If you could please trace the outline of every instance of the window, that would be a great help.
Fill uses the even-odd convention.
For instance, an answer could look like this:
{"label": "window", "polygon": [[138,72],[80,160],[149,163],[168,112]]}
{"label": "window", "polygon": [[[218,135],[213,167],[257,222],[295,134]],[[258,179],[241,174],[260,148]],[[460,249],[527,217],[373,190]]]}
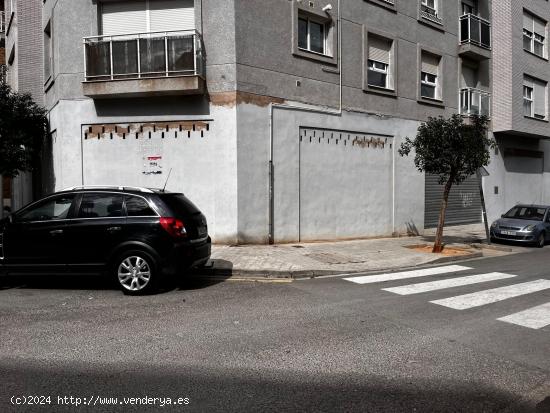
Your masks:
{"label": "window", "polygon": [[132,216],[136,217],[137,216],[155,216],[157,215],[150,207],[146,201],[142,198],[134,196],[127,196],[126,199],[126,204],[127,216],[131,217]]}
{"label": "window", "polygon": [[384,88],[388,88],[388,64],[383,63],[368,59],[368,85],[378,87]]}
{"label": "window", "polygon": [[44,30],[44,51],[43,55],[44,61],[44,80],[47,81],[51,76],[53,71],[52,38],[52,25],[50,20],[47,24]]}
{"label": "window", "polygon": [[422,0],[421,5],[421,9],[422,11],[434,16],[437,16],[437,0]]}
{"label": "window", "polygon": [[429,73],[421,72],[421,96],[433,99],[436,99],[437,81],[437,76]]}
{"label": "window", "polygon": [[84,194],[81,201],[78,214],[78,218],[115,217],[122,217],[122,205],[123,199],[122,195],[116,194]]}
{"label": "window", "polygon": [[476,5],[474,1],[464,0],[463,0],[461,4],[462,8],[462,15],[472,14],[475,15],[477,14]]}
{"label": "window", "polygon": [[393,89],[393,83],[391,73],[392,69],[391,64],[392,41],[381,37],[369,34],[368,39],[368,61],[367,84],[370,86],[378,87],[388,89]]}
{"label": "window", "polygon": [[533,88],[528,86],[523,85],[523,100],[524,116],[534,117],[533,116]]}
{"label": "window", "polygon": [[42,221],[57,220],[66,219],[73,201],[75,195],[63,195],[47,199],[36,205],[30,207],[23,211],[23,212],[16,215],[16,220],[19,222]]}
{"label": "window", "polygon": [[420,96],[423,98],[436,99],[440,100],[441,96],[439,74],[440,57],[426,52],[422,52],[421,57],[421,65],[420,88]]}
{"label": "window", "polygon": [[524,10],[523,19],[523,45],[524,49],[541,57],[546,57],[546,22],[525,11]]}
{"label": "window", "polygon": [[298,47],[301,49],[321,54],[327,54],[326,49],[327,29],[325,24],[310,18],[300,17],[298,23]]}
{"label": "window", "polygon": [[547,82],[528,76],[524,76],[523,91],[523,100],[524,116],[539,119],[547,119]]}

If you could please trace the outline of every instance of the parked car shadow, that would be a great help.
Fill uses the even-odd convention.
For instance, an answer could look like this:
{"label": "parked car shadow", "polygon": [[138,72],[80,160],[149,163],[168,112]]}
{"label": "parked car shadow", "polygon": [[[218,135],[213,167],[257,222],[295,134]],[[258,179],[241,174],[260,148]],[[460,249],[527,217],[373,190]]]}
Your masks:
{"label": "parked car shadow", "polygon": [[[115,291],[119,290],[116,280],[104,275],[73,275],[59,274],[57,275],[0,275],[0,290],[4,290],[17,288],[24,289],[67,290],[87,290],[106,291],[111,290]],[[224,260],[215,260],[214,265],[216,269],[215,273],[207,268],[203,269],[192,269],[182,274],[164,279],[158,289],[151,294],[160,294],[175,290],[194,290],[206,288],[222,282],[231,277],[232,269],[232,263]],[[218,271],[222,266],[225,271]]]}

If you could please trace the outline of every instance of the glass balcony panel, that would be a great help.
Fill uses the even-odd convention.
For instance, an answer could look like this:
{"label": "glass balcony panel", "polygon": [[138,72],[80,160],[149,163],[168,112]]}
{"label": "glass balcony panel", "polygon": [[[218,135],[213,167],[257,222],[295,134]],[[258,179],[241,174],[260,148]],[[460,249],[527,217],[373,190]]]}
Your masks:
{"label": "glass balcony panel", "polygon": [[488,116],[490,115],[490,96],[487,94],[482,94],[481,97],[481,107],[480,107],[482,116],[483,115]]}
{"label": "glass balcony panel", "polygon": [[468,41],[469,35],[469,24],[470,20],[468,19],[461,19],[460,22],[460,38],[461,42],[465,42]]}
{"label": "glass balcony panel", "polygon": [[490,23],[474,15],[468,14],[460,17],[460,30],[461,28],[460,39],[461,43],[470,43],[487,48],[491,48],[490,29]]}
{"label": "glass balcony panel", "polygon": [[137,41],[133,39],[131,40],[117,40],[112,42],[113,68],[113,77],[119,79],[136,77],[138,73]]}
{"label": "glass balcony panel", "polygon": [[484,91],[476,89],[470,88],[465,88],[460,91],[460,106],[461,114],[466,116],[477,115],[483,115],[489,117],[490,115],[490,94]]}
{"label": "glass balcony panel", "polygon": [[480,27],[481,25],[479,21],[471,21],[470,28],[470,41],[476,43],[476,44],[480,44]]}
{"label": "glass balcony panel", "polygon": [[491,32],[490,25],[484,22],[481,22],[480,41],[481,45],[485,46],[486,48],[490,48],[491,46]]}
{"label": "glass balcony panel", "polygon": [[185,74],[190,72],[193,73],[195,69],[195,59],[194,40],[194,36],[176,36],[168,38],[168,67],[169,75],[174,75]]}
{"label": "glass balcony panel", "polygon": [[85,48],[86,62],[86,76],[91,80],[99,80],[110,79],[111,72],[110,61],[110,42],[106,41],[97,41],[99,42],[88,43]]}
{"label": "glass balcony panel", "polygon": [[165,42],[165,37],[153,37],[151,38],[143,38],[139,40],[140,44],[140,61],[141,77],[149,77],[162,75],[166,75],[166,65]]}

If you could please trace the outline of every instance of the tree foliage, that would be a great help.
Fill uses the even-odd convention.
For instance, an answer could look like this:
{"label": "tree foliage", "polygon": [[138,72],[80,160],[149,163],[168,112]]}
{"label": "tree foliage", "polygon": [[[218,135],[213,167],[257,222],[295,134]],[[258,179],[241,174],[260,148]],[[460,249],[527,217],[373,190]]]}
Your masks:
{"label": "tree foliage", "polygon": [[455,113],[448,120],[442,117],[434,118],[430,117],[427,122],[421,124],[415,139],[406,138],[399,150],[400,156],[408,156],[413,149],[415,153],[414,163],[419,171],[439,176],[439,183],[443,184],[452,178],[452,184],[459,184],[477,172],[480,167],[488,165],[490,160],[489,148],[493,147],[495,143],[487,134],[488,119],[483,116],[474,116],[470,117],[471,124],[464,124],[463,117]]}
{"label": "tree foliage", "polygon": [[488,119],[483,116],[471,116],[469,124],[465,124],[462,116],[456,114],[447,119],[442,117],[436,118],[430,117],[427,122],[421,124],[419,128],[415,139],[406,138],[399,150],[400,156],[407,156],[414,150],[415,155],[414,162],[419,171],[438,176],[440,184],[445,184],[434,248],[434,252],[439,252],[442,248],[441,242],[448,197],[452,185],[458,185],[477,172],[480,168],[489,164],[490,158],[489,149],[495,146],[495,142],[487,135]]}
{"label": "tree foliage", "polygon": [[28,171],[32,170],[40,151],[41,146],[48,133],[48,124],[45,109],[34,102],[30,94],[20,94],[12,91],[6,83],[0,81],[0,175],[11,177],[17,176],[20,171]]}

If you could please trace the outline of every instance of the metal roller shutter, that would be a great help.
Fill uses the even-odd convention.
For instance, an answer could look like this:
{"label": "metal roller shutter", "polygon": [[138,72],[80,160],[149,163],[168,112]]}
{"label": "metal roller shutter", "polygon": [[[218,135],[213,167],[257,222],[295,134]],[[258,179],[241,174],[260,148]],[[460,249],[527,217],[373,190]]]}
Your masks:
{"label": "metal roller shutter", "polygon": [[115,2],[102,3],[101,13],[102,35],[115,35],[147,32],[148,28],[146,16],[146,0],[139,1]]}
{"label": "metal roller shutter", "polygon": [[102,4],[101,13],[102,35],[113,35],[154,32],[185,30],[195,30],[194,4],[193,0],[157,0],[153,1],[139,0],[127,1],[107,2]]}
{"label": "metal roller shutter", "polygon": [[150,2],[150,32],[164,31],[187,30],[195,30],[194,4],[193,0],[157,0]]}
{"label": "metal roller shutter", "polygon": [[390,61],[391,41],[377,37],[369,36],[368,42],[369,44],[369,59],[390,65]]}
{"label": "metal roller shutter", "polygon": [[[477,176],[472,176],[465,181],[460,185],[454,185],[451,189],[446,215],[445,225],[473,224],[481,222],[482,214],[478,180]],[[425,185],[425,228],[432,228],[437,227],[439,215],[443,194],[444,186],[438,183],[438,176],[426,174]]]}
{"label": "metal roller shutter", "polygon": [[438,71],[440,59],[439,57],[431,54],[426,53],[422,53],[421,58],[421,68],[422,72],[430,73],[431,74],[438,75]]}

